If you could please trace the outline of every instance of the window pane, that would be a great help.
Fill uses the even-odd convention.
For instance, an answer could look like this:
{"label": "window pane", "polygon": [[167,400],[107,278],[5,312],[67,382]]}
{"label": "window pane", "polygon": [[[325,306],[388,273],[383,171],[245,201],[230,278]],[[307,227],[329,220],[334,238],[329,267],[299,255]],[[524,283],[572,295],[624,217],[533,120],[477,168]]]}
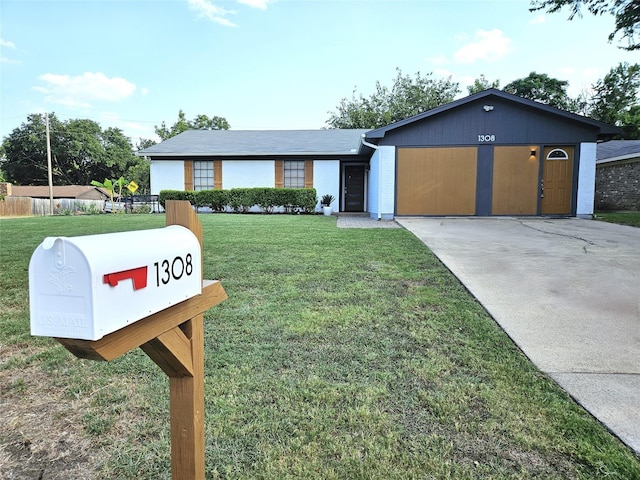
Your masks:
{"label": "window pane", "polygon": [[213,161],[195,161],[193,166],[194,184],[194,190],[205,190],[214,188]]}
{"label": "window pane", "polygon": [[305,161],[284,161],[284,188],[304,188],[305,182]]}

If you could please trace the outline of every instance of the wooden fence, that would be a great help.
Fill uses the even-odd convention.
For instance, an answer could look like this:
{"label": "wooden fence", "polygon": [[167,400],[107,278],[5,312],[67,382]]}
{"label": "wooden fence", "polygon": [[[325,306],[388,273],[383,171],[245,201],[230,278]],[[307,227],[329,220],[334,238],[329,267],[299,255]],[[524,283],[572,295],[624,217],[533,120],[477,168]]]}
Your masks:
{"label": "wooden fence", "polygon": [[[50,200],[46,199],[25,197],[12,197],[8,196],[0,201],[0,217],[13,216],[46,215],[50,214]],[[53,199],[53,213],[57,215],[84,213],[99,213],[103,211],[104,207],[104,201],[100,200]]]}

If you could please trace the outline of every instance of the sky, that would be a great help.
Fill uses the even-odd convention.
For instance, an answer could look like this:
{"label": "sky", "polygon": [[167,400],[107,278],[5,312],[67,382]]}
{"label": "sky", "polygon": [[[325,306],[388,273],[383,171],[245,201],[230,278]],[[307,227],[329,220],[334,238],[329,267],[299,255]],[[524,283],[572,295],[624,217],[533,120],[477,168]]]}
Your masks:
{"label": "sky", "polygon": [[164,121],[168,126],[176,122],[181,109],[189,120],[200,114],[225,117],[232,129],[322,129],[343,98],[350,98],[354,90],[367,97],[375,91],[376,81],[391,88],[398,68],[408,76],[431,74],[435,79],[448,78],[460,84],[460,97],[468,95],[467,86],[482,74],[503,86],[534,71],[569,82],[569,94],[576,97],[621,62],[639,63],[640,54],[619,49],[620,41],[607,42],[614,25],[614,17],[585,15],[570,22],[568,9],[558,13],[530,12],[527,0],[13,0],[1,0],[0,5],[0,139],[25,122],[30,113],[54,112],[60,120],[87,118],[98,122],[102,128],[118,127],[136,144],[141,138],[158,140],[153,129]]}

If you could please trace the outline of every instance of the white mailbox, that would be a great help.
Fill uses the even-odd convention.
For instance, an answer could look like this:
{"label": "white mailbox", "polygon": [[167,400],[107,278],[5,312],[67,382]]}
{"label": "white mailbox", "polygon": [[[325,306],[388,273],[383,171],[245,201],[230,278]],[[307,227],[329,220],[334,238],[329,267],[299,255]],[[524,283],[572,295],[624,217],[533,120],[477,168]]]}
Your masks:
{"label": "white mailbox", "polygon": [[201,293],[202,289],[201,250],[197,237],[186,227],[172,225],[165,228],[75,237],[47,237],[32,255],[29,267],[30,321],[32,335],[91,340],[97,340],[136,321]]}

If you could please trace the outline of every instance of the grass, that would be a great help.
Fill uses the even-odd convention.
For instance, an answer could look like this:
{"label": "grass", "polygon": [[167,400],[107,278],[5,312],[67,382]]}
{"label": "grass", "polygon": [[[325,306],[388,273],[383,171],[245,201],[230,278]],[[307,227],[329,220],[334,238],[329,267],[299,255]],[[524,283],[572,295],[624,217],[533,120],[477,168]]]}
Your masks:
{"label": "grass", "polygon": [[626,211],[622,212],[596,212],[595,219],[613,223],[615,223],[637,227],[640,227],[640,211]]}
{"label": "grass", "polygon": [[[417,239],[403,229],[360,230],[335,228],[335,219],[319,216],[201,215],[205,238],[204,277],[221,280],[230,298],[206,313],[206,478],[412,479],[640,478],[640,460],[535,367],[523,355],[459,283]],[[111,216],[39,218],[0,221],[0,382],[3,400],[10,410],[27,416],[45,405],[49,414],[30,430],[24,422],[19,433],[0,424],[0,466],[4,451],[13,467],[19,446],[48,436],[49,456],[34,457],[51,464],[63,430],[74,438],[66,446],[96,478],[170,478],[167,379],[139,349],[107,364],[74,359],[53,340],[29,336],[27,293],[27,266],[31,253],[46,235],[75,235],[164,226],[164,216],[115,215]],[[63,478],[73,477],[70,462]]]}

